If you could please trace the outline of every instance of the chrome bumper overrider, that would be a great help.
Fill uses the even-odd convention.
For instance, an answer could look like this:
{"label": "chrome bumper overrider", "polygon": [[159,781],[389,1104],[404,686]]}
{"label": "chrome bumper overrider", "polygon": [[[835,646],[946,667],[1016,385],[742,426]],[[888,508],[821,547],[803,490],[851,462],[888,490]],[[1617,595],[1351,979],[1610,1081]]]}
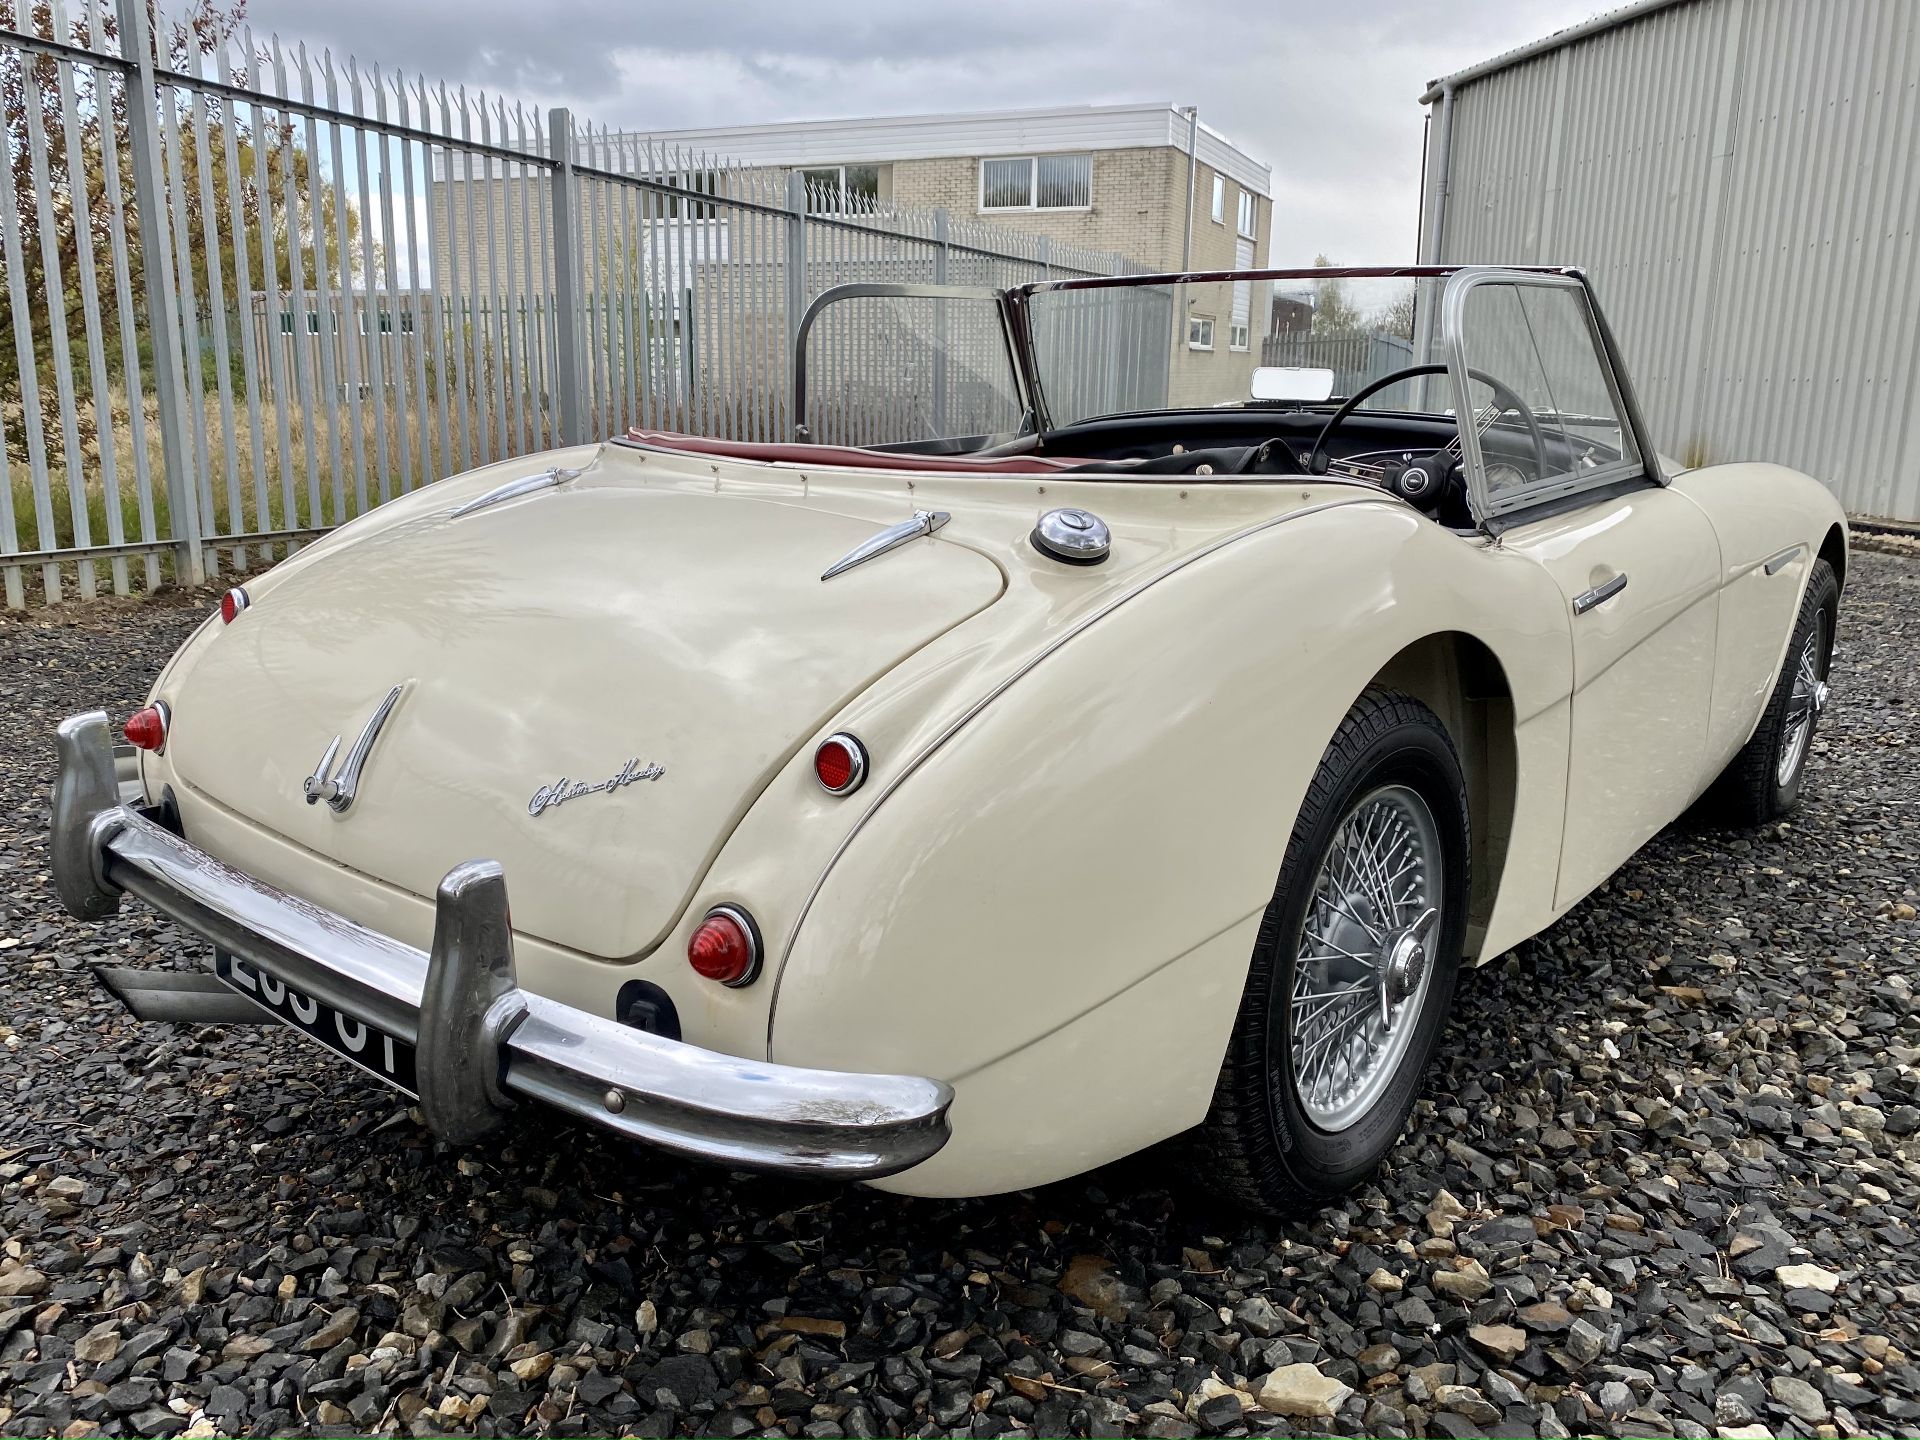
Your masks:
{"label": "chrome bumper overrider", "polygon": [[55,885],[65,907],[81,919],[105,916],[130,893],[284,985],[416,1046],[419,1105],[430,1127],[450,1141],[467,1142],[490,1130],[520,1098],[540,1101],[630,1138],[721,1164],[850,1179],[878,1178],[908,1168],[935,1153],[947,1140],[951,1087],[929,1078],[822,1071],[739,1059],[636,1029],[522,989],[516,983],[505,879],[498,863],[475,860],[454,867],[439,884],[432,948],[424,952],[263,883],[200,850],[121,799],[107,716],[96,712],[68,718],[58,729],[59,772],[54,791],[51,855]]}

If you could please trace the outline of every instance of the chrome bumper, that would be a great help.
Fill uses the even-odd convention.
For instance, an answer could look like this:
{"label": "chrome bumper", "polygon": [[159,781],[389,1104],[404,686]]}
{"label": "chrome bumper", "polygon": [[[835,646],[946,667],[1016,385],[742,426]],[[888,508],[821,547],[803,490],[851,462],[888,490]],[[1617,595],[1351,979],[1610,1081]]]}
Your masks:
{"label": "chrome bumper", "polygon": [[96,711],[67,719],[58,728],[59,771],[53,798],[51,860],[56,889],[68,911],[84,919],[116,911],[122,893],[135,895],[177,922],[307,997],[416,1046],[419,1108],[434,1131],[452,1142],[467,1142],[487,1132],[521,1098],[539,1101],[632,1139],[723,1165],[850,1179],[875,1179],[907,1168],[933,1155],[947,1140],[951,1087],[928,1078],[823,1071],[739,1059],[635,1029],[522,989],[516,983],[505,879],[496,862],[471,860],[452,869],[439,884],[432,946],[426,953],[263,883],[198,849],[121,799],[107,716]]}

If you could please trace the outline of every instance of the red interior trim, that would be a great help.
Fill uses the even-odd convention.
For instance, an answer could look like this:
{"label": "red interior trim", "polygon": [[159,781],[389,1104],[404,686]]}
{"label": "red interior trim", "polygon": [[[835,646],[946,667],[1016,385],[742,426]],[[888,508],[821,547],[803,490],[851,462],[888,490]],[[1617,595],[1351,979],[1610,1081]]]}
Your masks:
{"label": "red interior trim", "polygon": [[1025,456],[934,456],[873,450],[861,447],[791,443],[736,441],[633,428],[627,438],[657,448],[766,463],[782,463],[845,468],[924,472],[1008,474],[1051,473],[1089,461],[1076,458]]}

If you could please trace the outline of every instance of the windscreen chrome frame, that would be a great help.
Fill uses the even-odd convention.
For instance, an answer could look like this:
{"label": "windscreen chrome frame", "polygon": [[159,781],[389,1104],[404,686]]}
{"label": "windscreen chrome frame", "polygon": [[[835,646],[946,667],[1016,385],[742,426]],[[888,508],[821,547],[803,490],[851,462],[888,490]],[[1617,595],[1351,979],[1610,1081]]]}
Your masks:
{"label": "windscreen chrome frame", "polygon": [[1001,319],[1002,336],[1027,432],[1040,427],[1036,390],[1026,358],[1026,347],[1018,338],[1020,321],[1012,313],[1014,306],[1009,291],[991,287],[882,282],[857,282],[828,287],[809,303],[796,326],[793,344],[791,428],[795,443],[815,443],[806,420],[807,378],[807,344],[812,327],[825,308],[842,301],[864,298],[987,300],[994,304]]}
{"label": "windscreen chrome frame", "polygon": [[1544,270],[1514,267],[1463,268],[1448,279],[1441,296],[1442,339],[1455,395],[1455,415],[1468,415],[1473,411],[1468,380],[1469,356],[1464,327],[1465,306],[1472,291],[1482,285],[1503,284],[1576,291],[1580,295],[1589,335],[1623,426],[1631,434],[1640,458],[1615,461],[1577,474],[1552,477],[1493,497],[1488,486],[1478,426],[1464,423],[1459,428],[1471,516],[1484,529],[1507,516],[1580,493],[1641,479],[1665,484],[1637,404],[1585,274],[1577,269]]}

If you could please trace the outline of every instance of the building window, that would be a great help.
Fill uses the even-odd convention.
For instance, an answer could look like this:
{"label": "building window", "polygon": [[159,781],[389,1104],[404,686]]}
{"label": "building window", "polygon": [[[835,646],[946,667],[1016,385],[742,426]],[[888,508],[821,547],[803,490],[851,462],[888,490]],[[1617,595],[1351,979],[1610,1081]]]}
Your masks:
{"label": "building window", "polygon": [[1190,350],[1211,351],[1214,347],[1214,318],[1209,316],[1194,315],[1189,317],[1187,343]]}
{"label": "building window", "polygon": [[1025,209],[1087,209],[1091,203],[1091,155],[1085,154],[982,159],[980,166],[980,207],[981,211]]}
{"label": "building window", "polygon": [[811,168],[800,171],[807,190],[807,209],[809,213],[870,213],[881,201],[881,167],[873,164],[846,165]]}
{"label": "building window", "polygon": [[693,218],[708,219],[717,216],[718,206],[712,202],[692,199],[680,192],[690,191],[702,195],[718,194],[721,188],[717,171],[666,173],[640,177],[668,189],[656,191],[656,214],[665,217],[680,217],[683,213]]}
{"label": "building window", "polygon": [[1248,351],[1250,337],[1248,324],[1242,323],[1229,324],[1229,348],[1234,351]]}
{"label": "building window", "polygon": [[1238,205],[1237,228],[1240,235],[1251,238],[1257,237],[1257,198],[1252,192],[1242,189],[1238,195]]}
{"label": "building window", "polygon": [[1224,224],[1224,178],[1217,174],[1212,178],[1211,207],[1211,220],[1217,224]]}

